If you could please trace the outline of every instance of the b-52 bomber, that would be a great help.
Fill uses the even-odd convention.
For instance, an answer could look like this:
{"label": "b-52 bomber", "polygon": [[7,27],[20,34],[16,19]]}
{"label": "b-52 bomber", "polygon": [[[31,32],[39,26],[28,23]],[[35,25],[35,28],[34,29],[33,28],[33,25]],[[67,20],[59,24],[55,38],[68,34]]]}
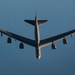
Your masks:
{"label": "b-52 bomber", "polygon": [[61,39],[63,40],[63,44],[67,44],[68,42],[66,38],[66,36],[67,36],[71,35],[73,38],[73,33],[75,33],[75,29],[61,34],[51,37],[46,39],[40,40],[40,36],[39,32],[40,34],[39,30],[39,26],[45,23],[46,22],[48,21],[46,20],[38,20],[38,15],[36,11],[35,20],[23,20],[26,22],[34,26],[35,34],[35,40],[34,40],[21,36],[8,31],[0,29],[1,35],[1,37],[3,33],[4,34],[8,36],[7,43],[11,43],[12,41],[11,37],[12,38],[13,38],[20,41],[22,43],[19,44],[19,48],[22,49],[24,48],[24,43],[25,43],[34,47],[35,47],[36,51],[36,55],[37,59],[40,59],[41,57],[41,48],[47,45],[51,44],[51,48],[54,49],[56,49],[56,45],[55,42]]}

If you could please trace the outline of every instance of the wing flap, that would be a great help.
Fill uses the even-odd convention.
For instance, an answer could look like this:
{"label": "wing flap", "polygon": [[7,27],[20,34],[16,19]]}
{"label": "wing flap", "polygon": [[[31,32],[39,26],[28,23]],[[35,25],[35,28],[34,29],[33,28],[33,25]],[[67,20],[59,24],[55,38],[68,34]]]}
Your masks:
{"label": "wing flap", "polygon": [[6,35],[18,40],[25,43],[35,47],[35,41],[21,36],[7,31],[3,30],[0,29],[0,32]]}
{"label": "wing flap", "polygon": [[58,35],[56,36],[51,37],[40,41],[40,47],[42,47],[46,45],[51,44],[51,43],[59,40],[64,38],[65,37],[74,33],[75,33],[75,30],[71,30],[71,31],[66,32]]}

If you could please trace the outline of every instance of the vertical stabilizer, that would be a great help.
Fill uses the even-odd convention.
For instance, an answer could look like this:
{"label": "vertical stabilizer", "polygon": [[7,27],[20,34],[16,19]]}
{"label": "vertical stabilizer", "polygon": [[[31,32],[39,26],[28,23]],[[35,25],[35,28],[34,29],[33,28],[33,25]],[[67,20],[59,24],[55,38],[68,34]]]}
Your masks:
{"label": "vertical stabilizer", "polygon": [[38,11],[36,10],[35,20],[37,21],[38,19]]}

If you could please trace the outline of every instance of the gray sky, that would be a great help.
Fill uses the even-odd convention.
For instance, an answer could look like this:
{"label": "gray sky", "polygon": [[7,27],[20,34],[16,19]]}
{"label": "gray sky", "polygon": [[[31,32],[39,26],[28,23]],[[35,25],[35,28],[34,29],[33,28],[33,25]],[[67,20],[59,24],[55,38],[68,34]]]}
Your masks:
{"label": "gray sky", "polygon": [[[8,31],[24,36],[28,38],[34,39],[34,30],[33,26],[24,22],[24,19],[34,19],[36,11],[37,9],[38,11],[38,18],[41,19],[47,19],[48,21],[47,23],[41,26],[40,25],[40,29],[41,39],[47,38],[53,36],[70,30],[75,29],[75,0],[0,0],[0,29],[8,30]],[[15,42],[14,38],[13,40],[12,38],[13,42],[10,46],[10,44],[7,44],[7,36],[5,35],[2,37],[0,37],[0,75],[75,75],[75,38],[67,37],[69,43],[67,44],[69,45],[63,45],[62,40],[58,42],[56,42],[57,48],[56,50],[52,50],[51,47],[51,45],[45,46],[47,47],[42,48],[42,56],[40,60],[36,59],[35,52],[35,48],[32,47],[26,44],[25,45],[25,49],[21,50],[20,51],[19,46],[18,48],[20,42],[18,41]]]}

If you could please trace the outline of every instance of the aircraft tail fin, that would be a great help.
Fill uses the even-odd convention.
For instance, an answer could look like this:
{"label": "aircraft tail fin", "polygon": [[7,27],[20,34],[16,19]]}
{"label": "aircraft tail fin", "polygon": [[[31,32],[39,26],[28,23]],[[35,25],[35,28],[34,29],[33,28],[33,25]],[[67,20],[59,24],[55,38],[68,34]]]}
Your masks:
{"label": "aircraft tail fin", "polygon": [[[34,26],[35,26],[36,23],[35,20],[23,20],[26,22]],[[38,20],[38,24],[39,26],[45,23],[46,22],[48,21],[46,20]]]}

